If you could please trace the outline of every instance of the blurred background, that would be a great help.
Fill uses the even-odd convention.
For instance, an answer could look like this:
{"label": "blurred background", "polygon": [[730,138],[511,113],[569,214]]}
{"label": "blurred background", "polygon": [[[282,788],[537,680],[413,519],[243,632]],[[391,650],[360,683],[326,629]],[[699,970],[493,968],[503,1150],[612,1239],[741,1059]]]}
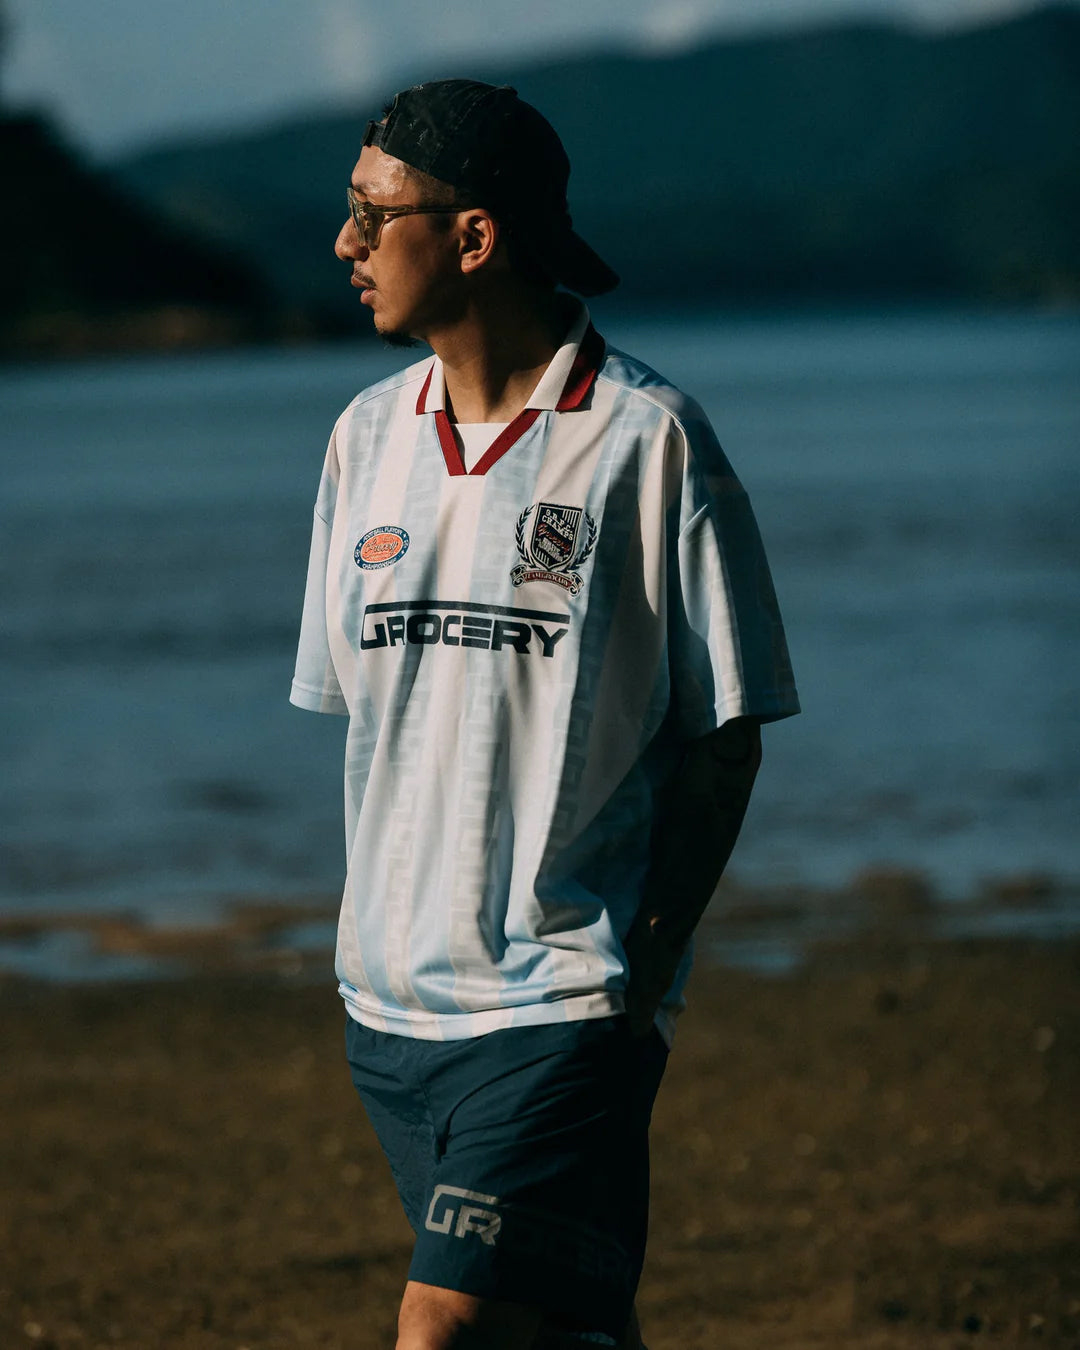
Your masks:
{"label": "blurred background", "polygon": [[714,941],[723,960],[783,970],[813,935],[857,927],[868,907],[921,915],[937,932],[1057,935],[1080,930],[1078,711],[1080,412],[1080,6],[981,0],[558,0],[530,13],[511,3],[189,0],[182,7],[137,0],[6,0],[0,41],[0,152],[7,205],[0,217],[0,456],[0,642],[0,970],[69,979],[170,969],[226,928],[253,961],[324,962],[344,866],[340,788],[343,724],[287,705],[314,492],[334,417],[359,389],[404,363],[377,343],[332,248],[365,121],[397,87],[455,73],[512,84],[554,122],[572,156],[571,205],[578,229],[623,274],[624,286],[592,307],[604,336],[646,360],[703,402],[755,504],[778,586],[805,713],[766,732],[765,765],[728,881],[731,920]]}

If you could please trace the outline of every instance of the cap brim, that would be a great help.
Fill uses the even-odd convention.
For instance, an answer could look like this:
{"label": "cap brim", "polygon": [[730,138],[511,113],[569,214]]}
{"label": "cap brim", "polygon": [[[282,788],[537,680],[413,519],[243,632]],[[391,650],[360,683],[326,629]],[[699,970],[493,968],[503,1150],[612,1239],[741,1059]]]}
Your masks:
{"label": "cap brim", "polygon": [[607,293],[619,285],[620,278],[581,237],[571,230],[555,243],[549,240],[545,246],[542,257],[557,281],[568,289],[583,296],[592,296]]}

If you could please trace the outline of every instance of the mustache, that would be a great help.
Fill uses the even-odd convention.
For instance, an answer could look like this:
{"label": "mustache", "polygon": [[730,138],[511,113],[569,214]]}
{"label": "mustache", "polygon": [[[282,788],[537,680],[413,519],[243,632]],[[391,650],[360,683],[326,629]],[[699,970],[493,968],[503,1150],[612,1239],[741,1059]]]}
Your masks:
{"label": "mustache", "polygon": [[353,277],[354,281],[361,284],[366,289],[374,289],[375,287],[373,280],[358,270],[353,269]]}

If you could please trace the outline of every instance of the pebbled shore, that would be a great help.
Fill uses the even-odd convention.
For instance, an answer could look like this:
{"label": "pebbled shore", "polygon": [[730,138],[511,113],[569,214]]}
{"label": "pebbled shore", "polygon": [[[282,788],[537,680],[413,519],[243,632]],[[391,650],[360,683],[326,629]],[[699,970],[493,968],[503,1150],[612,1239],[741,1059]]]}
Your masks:
{"label": "pebbled shore", "polygon": [[[815,945],[804,965],[780,977],[701,967],[654,1116],[653,1234],[638,1304],[650,1350],[934,1350],[983,1344],[1080,1347],[1080,942],[915,940],[885,926],[855,940]],[[53,987],[9,978],[0,989],[0,1346],[205,1350],[389,1347],[410,1241],[387,1170],[349,1084],[342,1054],[343,1014],[330,977],[316,984],[303,974],[244,970],[145,983]]]}

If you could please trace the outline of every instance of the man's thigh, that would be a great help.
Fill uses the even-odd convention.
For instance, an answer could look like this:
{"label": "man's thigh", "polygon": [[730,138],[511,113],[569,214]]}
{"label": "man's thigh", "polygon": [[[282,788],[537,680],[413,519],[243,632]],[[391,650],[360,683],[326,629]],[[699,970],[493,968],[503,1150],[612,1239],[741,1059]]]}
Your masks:
{"label": "man's thigh", "polygon": [[[628,1318],[643,1260],[648,1212],[648,1121],[667,1053],[657,1033],[642,1041],[630,1036],[624,1017],[506,1030],[459,1043],[408,1042],[359,1027],[349,1029],[349,1048],[354,1080],[390,1161],[416,1240],[409,1276],[413,1283],[541,1310],[550,1324],[602,1333],[618,1341]],[[389,1087],[394,1075],[411,1081],[411,1087]],[[387,1056],[402,1061],[388,1073]]]}
{"label": "man's thigh", "polygon": [[540,1330],[542,1317],[538,1310],[520,1305],[478,1298],[459,1292],[410,1280],[406,1285],[399,1314],[397,1350],[500,1350],[527,1350],[535,1345]]}

